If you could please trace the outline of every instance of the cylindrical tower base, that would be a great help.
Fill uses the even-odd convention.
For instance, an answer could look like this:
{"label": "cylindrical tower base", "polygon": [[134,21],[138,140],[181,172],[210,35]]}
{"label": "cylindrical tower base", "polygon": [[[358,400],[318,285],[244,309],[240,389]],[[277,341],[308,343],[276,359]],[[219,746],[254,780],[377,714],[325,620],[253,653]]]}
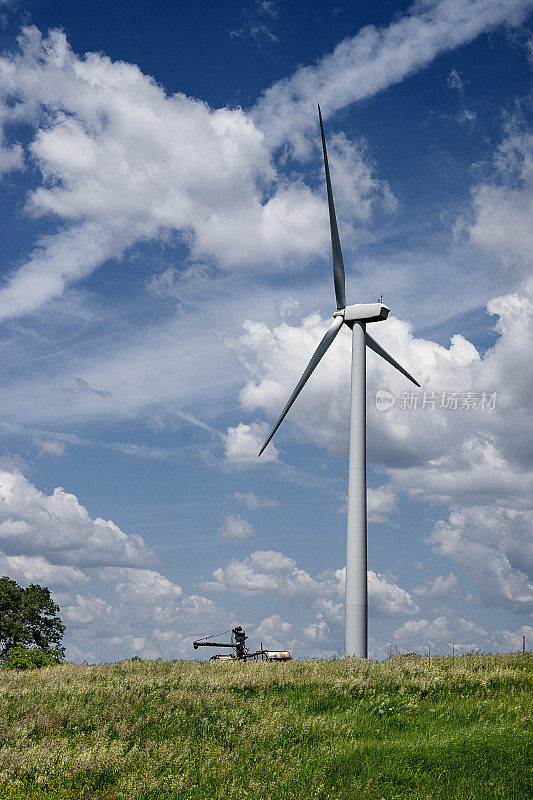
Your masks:
{"label": "cylindrical tower base", "polygon": [[351,395],[350,418],[347,536],[345,600],[345,655],[367,658],[368,623],[367,618],[367,508],[366,485],[366,356],[365,323],[356,321],[353,326],[352,339]]}

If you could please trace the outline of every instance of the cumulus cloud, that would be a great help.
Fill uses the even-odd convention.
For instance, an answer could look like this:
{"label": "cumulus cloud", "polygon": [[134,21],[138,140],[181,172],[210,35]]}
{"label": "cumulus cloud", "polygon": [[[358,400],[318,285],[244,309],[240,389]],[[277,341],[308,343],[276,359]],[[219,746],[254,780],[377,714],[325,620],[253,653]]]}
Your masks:
{"label": "cumulus cloud", "polygon": [[431,619],[409,620],[394,632],[394,639],[401,652],[408,651],[422,653],[430,646],[432,651],[446,655],[466,653],[474,650],[499,653],[506,652],[522,651],[522,636],[526,636],[526,641],[531,641],[533,630],[531,626],[525,625],[514,631],[508,630],[498,630],[489,632],[473,621],[452,613]]}
{"label": "cumulus cloud", "polygon": [[228,427],[225,439],[225,457],[228,462],[238,465],[255,464],[278,460],[278,453],[274,445],[270,444],[259,460],[258,454],[269,432],[269,426],[265,423],[254,422],[249,424],[241,423],[234,427]]}
{"label": "cumulus cloud", "polygon": [[[338,620],[339,603],[344,597],[345,568],[314,576],[298,566],[295,560],[276,551],[257,551],[242,560],[233,559],[224,567],[216,569],[213,573],[214,580],[202,584],[203,590],[216,590],[245,595],[251,595],[273,591],[289,599],[299,602],[303,601],[315,603],[320,615],[326,613]],[[368,570],[368,586],[370,609],[371,613],[377,616],[392,616],[416,613],[418,607],[406,590],[396,585],[384,575]]]}
{"label": "cumulus cloud", "polygon": [[291,623],[283,620],[277,613],[262,620],[252,633],[251,638],[260,643],[262,642],[264,647],[271,649],[287,649],[287,637],[293,627]]}
{"label": "cumulus cloud", "polygon": [[[244,321],[242,335],[231,343],[250,374],[250,379],[239,395],[241,405],[248,412],[261,410],[275,418],[285,403],[329,324],[316,313],[305,318],[300,325],[281,324],[272,328],[260,322]],[[341,332],[309,380],[286,420],[298,438],[325,446],[337,453],[346,451],[349,414],[350,351],[350,336]],[[462,380],[468,384],[470,363],[479,360],[479,355],[473,346],[461,336],[454,336],[449,348],[413,336],[410,325],[394,317],[382,324],[375,337],[424,383],[439,381],[450,386]],[[408,440],[408,424],[414,422],[413,415],[395,412],[379,415],[369,410],[369,424],[382,432],[379,437],[383,451],[387,450],[389,463],[397,456],[406,461],[405,448],[409,448],[411,458],[420,458],[414,451],[419,442]],[[406,387],[405,379],[371,352],[368,359],[369,395],[374,394],[378,386],[388,385],[399,396]],[[425,415],[425,425],[432,428],[436,416]],[[369,435],[369,446],[374,446]]]}
{"label": "cumulus cloud", "polygon": [[32,214],[52,216],[69,226],[41,240],[29,260],[18,269],[0,294],[0,313],[3,318],[33,311],[46,301],[61,294],[67,284],[80,280],[106,260],[120,257],[133,243],[159,236],[166,231],[181,231],[196,258],[211,253],[223,268],[301,259],[319,251],[327,243],[327,224],[322,201],[309,188],[297,182],[290,184],[274,171],[263,134],[241,109],[211,109],[204,103],[180,94],[171,96],[135,66],[92,53],[80,58],[72,52],[62,31],[54,30],[45,37],[34,27],[26,27],[19,39],[20,52],[0,58],[0,73],[6,95],[14,99],[13,117],[31,121],[37,128],[29,150],[42,175],[42,185],[30,193],[26,207]]}
{"label": "cumulus cloud", "polygon": [[170,602],[175,603],[183,598],[183,592],[180,586],[173,583],[159,573],[148,569],[122,568],[110,567],[100,574],[107,581],[112,581],[115,585],[115,592],[128,602],[148,600],[155,603]]}
{"label": "cumulus cloud", "polygon": [[[490,300],[487,311],[496,317],[496,342],[485,354],[459,334],[452,336],[449,347],[415,336],[409,324],[394,317],[380,324],[375,334],[377,340],[420,380],[423,388],[412,393],[405,379],[374,353],[368,353],[367,374],[369,399],[386,386],[397,402],[385,412],[368,403],[368,460],[386,470],[390,478],[390,492],[407,491],[413,498],[436,503],[484,504],[490,500],[516,508],[527,503],[533,489],[533,471],[530,459],[532,422],[529,401],[533,377],[533,366],[528,351],[533,317],[531,296],[533,285],[524,282],[521,291]],[[248,320],[243,324],[243,334],[232,342],[249,374],[249,379],[239,394],[240,403],[247,413],[263,412],[275,420],[329,323],[315,314],[305,318],[300,325],[283,323],[272,327]],[[279,443],[290,431],[299,440],[327,447],[332,453],[346,453],[348,440],[350,381],[350,338],[341,332],[298,398],[277,437]]]}
{"label": "cumulus cloud", "polygon": [[197,624],[221,623],[224,613],[215,602],[201,595],[185,595],[181,587],[165,576],[144,566],[152,555],[141,538],[125,534],[113,522],[91,517],[76,497],[59,488],[49,495],[39,491],[19,470],[3,470],[0,474],[0,574],[6,574],[23,584],[34,582],[51,587],[55,601],[59,604],[61,617],[67,626],[67,657],[77,660],[106,660],[136,653],[149,657],[191,655],[191,644]]}
{"label": "cumulus cloud", "polygon": [[227,515],[224,520],[223,524],[218,531],[218,537],[224,541],[245,541],[253,538],[255,532],[253,526],[245,520],[239,515]]}
{"label": "cumulus cloud", "polygon": [[[67,626],[67,657],[75,661],[86,660],[92,661],[121,659],[137,655],[143,658],[162,658],[191,657],[193,653],[192,644],[198,625],[222,625],[221,609],[214,603],[204,598],[198,604],[198,598],[179,598],[170,586],[160,588],[154,595],[151,588],[147,595],[142,591],[148,579],[144,576],[131,576],[125,581],[139,586],[139,596],[134,590],[130,600],[113,592],[108,599],[93,594],[56,596],[61,608],[61,616]],[[159,576],[155,583],[164,583],[163,576]],[[201,614],[196,613],[201,606]]]}
{"label": "cumulus cloud", "polygon": [[83,568],[100,565],[139,565],[145,563],[152,555],[140,536],[126,534],[110,520],[90,517],[85,507],[80,504],[76,496],[58,486],[50,496],[40,492],[20,471],[0,471],[0,549],[7,555],[41,556],[53,564],[74,566]]}
{"label": "cumulus cloud", "polygon": [[85,628],[96,620],[102,620],[106,626],[111,620],[116,621],[116,612],[110,604],[103,599],[90,594],[86,595],[77,594],[73,597],[58,598],[63,600],[61,611],[62,618],[67,624],[77,628],[81,627]]}
{"label": "cumulus cloud", "polygon": [[[438,54],[462,44],[499,25],[519,23],[527,13],[530,0],[470,0],[441,0],[417,6],[384,29],[369,26],[342,42],[316,66],[299,68],[292,77],[276,82],[247,114],[240,109],[211,109],[204,103],[181,94],[170,95],[136,67],[93,52],[81,57],[72,51],[62,31],[54,29],[45,37],[33,26],[22,29],[18,52],[0,57],[0,74],[4,103],[0,124],[27,121],[35,128],[28,155],[41,172],[43,183],[29,194],[27,208],[32,214],[53,216],[64,227],[39,241],[31,256],[16,270],[0,293],[0,319],[31,313],[107,260],[119,258],[135,243],[177,231],[187,243],[195,260],[209,254],[224,269],[303,262],[327,247],[328,231],[323,201],[296,176],[289,181],[272,163],[272,152],[287,141],[298,144],[310,126],[316,129],[315,98],[320,97],[327,113],[375,93],[429,64]],[[349,169],[338,173],[340,198],[349,196],[358,215],[364,219],[377,198],[390,205],[393,198],[386,184],[375,179],[361,151],[341,137],[333,143],[332,158]],[[6,170],[23,166],[22,146],[17,142],[1,145],[0,164]]]}
{"label": "cumulus cloud", "polygon": [[256,510],[264,508],[273,507],[278,505],[277,501],[268,497],[263,496],[259,496],[252,492],[248,492],[244,493],[240,492],[234,492],[233,498],[244,505],[247,508],[251,510]]}
{"label": "cumulus cloud", "polygon": [[483,506],[451,511],[448,521],[438,520],[427,540],[437,554],[452,560],[474,580],[481,598],[486,605],[505,605],[525,614],[533,608],[533,547],[531,543],[531,533],[533,522],[533,514],[529,511],[520,511],[492,506]]}
{"label": "cumulus cloud", "polygon": [[[301,326],[291,325],[284,322],[271,329],[265,324],[246,320],[243,325],[243,334],[232,344],[252,377],[239,394],[240,405],[247,411],[263,410],[275,419],[284,406],[329,324],[316,313],[305,318]],[[350,344],[341,333],[311,377],[286,421],[295,431],[303,433],[313,441],[332,446],[331,427],[331,417],[337,422],[346,409],[346,400],[343,393],[348,378],[343,375],[343,367],[347,377],[349,369],[344,357]],[[274,446],[270,444],[264,455]]]}
{"label": "cumulus cloud", "polygon": [[495,652],[521,652],[523,645],[523,636],[526,640],[526,645],[533,640],[533,627],[529,625],[523,625],[517,631],[504,630],[496,631],[491,634],[491,645]]}
{"label": "cumulus cloud", "polygon": [[0,574],[8,575],[13,579],[23,584],[37,583],[58,590],[62,590],[85,584],[90,581],[90,577],[80,569],[62,564],[51,564],[43,556],[12,555],[8,556],[0,554]]}
{"label": "cumulus cloud", "polygon": [[377,523],[386,522],[392,513],[398,513],[397,498],[391,486],[385,485],[374,488],[368,488],[367,493],[367,507],[368,521]]}
{"label": "cumulus cloud", "polygon": [[518,117],[513,117],[506,122],[504,138],[495,153],[491,163],[478,166],[488,173],[487,180],[477,182],[472,188],[472,204],[470,216],[460,218],[456,224],[456,231],[466,231],[471,242],[499,260],[513,276],[529,276],[533,249],[533,233],[531,223],[533,215],[533,136]]}
{"label": "cumulus cloud", "polygon": [[485,640],[488,636],[487,631],[479,625],[460,616],[451,614],[439,617],[433,620],[423,619],[407,621],[395,631],[394,637],[401,650],[408,650],[419,652],[429,645],[434,648],[445,648],[447,654],[452,644],[466,651],[477,649],[477,644],[481,638]]}
{"label": "cumulus cloud", "polygon": [[432,579],[428,580],[425,584],[414,589],[414,594],[422,598],[448,598],[457,591],[459,584],[456,577],[452,571],[446,576],[439,575]]}

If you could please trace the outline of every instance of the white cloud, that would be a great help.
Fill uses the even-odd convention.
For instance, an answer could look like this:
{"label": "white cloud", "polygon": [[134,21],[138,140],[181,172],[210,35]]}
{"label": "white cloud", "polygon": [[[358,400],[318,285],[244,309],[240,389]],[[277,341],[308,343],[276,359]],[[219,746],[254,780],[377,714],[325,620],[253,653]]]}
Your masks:
{"label": "white cloud", "polygon": [[[240,109],[211,109],[204,103],[180,94],[170,95],[136,67],[93,52],[81,57],[72,52],[62,31],[54,29],[45,37],[34,27],[24,28],[19,40],[20,52],[0,58],[0,78],[3,93],[15,101],[4,109],[4,123],[28,121],[36,131],[28,152],[42,173],[42,184],[29,194],[28,208],[33,214],[53,216],[67,227],[41,240],[27,261],[20,266],[0,292],[0,319],[30,313],[64,292],[66,286],[82,279],[107,259],[120,257],[133,243],[179,231],[197,260],[209,253],[223,269],[303,262],[327,248],[328,232],[322,194],[316,195],[296,177],[291,182],[277,172],[270,159],[274,149],[288,141],[298,142],[310,126],[316,131],[316,98],[320,98],[329,113],[361,98],[368,97],[430,63],[439,53],[456,47],[503,23],[516,24],[526,15],[530,1],[506,0],[442,0],[415,6],[410,13],[380,30],[367,25],[355,37],[343,41],[315,67],[301,67],[294,75],[271,86],[248,115]],[[355,209],[364,219],[377,198],[390,204],[392,197],[386,184],[376,179],[360,152],[340,137],[333,144],[332,157],[349,166],[345,195],[353,197]],[[0,159],[8,170],[21,167],[23,154],[19,143],[4,145]],[[339,170],[339,192],[342,200],[344,174]]]}
{"label": "white cloud", "polygon": [[[315,576],[298,566],[295,560],[275,551],[257,551],[242,560],[233,559],[224,567],[216,569],[213,573],[214,580],[201,584],[203,590],[218,590],[245,595],[251,595],[273,591],[282,596],[295,601],[313,602],[321,615],[328,614],[338,620],[338,602],[344,598],[344,568]],[[391,616],[412,614],[418,612],[418,607],[406,590],[396,585],[385,576],[370,570],[368,574],[368,585],[370,613],[376,616]]]}
{"label": "white cloud", "polygon": [[427,580],[425,585],[415,588],[414,592],[417,596],[441,599],[442,598],[448,598],[457,591],[459,584],[456,577],[452,571],[446,576],[439,575],[432,579]]}
{"label": "white cloud", "polygon": [[228,427],[225,442],[225,457],[228,462],[238,465],[255,464],[278,460],[278,454],[274,445],[270,444],[259,460],[258,454],[268,434],[269,429],[267,424],[255,422],[250,424],[240,423],[234,427]]}
{"label": "white cloud", "polygon": [[437,554],[451,559],[475,581],[482,601],[488,605],[510,606],[516,611],[525,613],[533,607],[533,548],[531,544],[531,533],[533,522],[533,513],[529,511],[520,511],[492,506],[484,506],[451,511],[448,521],[438,520],[428,540]]}
{"label": "white cloud", "polygon": [[300,260],[320,251],[327,242],[327,222],[322,201],[298,181],[289,184],[274,172],[262,133],[241,109],[211,109],[204,103],[179,94],[169,96],[137,67],[93,53],[80,58],[70,49],[63,31],[52,30],[45,39],[35,27],[27,27],[19,38],[20,52],[0,59],[0,72],[5,92],[16,101],[11,117],[31,122],[37,128],[29,150],[42,175],[42,185],[30,193],[27,206],[33,214],[53,216],[70,226],[42,239],[28,261],[15,272],[0,294],[0,318],[29,313],[52,298],[60,296],[68,284],[80,280],[107,259],[120,257],[131,244],[177,230],[186,239],[195,258],[211,253],[223,269],[269,262],[271,266],[287,259]]}
{"label": "white cloud", "polygon": [[233,498],[244,505],[247,508],[251,510],[256,510],[264,508],[274,507],[278,505],[277,501],[264,496],[258,496],[252,492],[248,492],[244,493],[240,492],[234,492]]}
{"label": "white cloud", "polygon": [[218,532],[219,538],[225,541],[246,541],[254,537],[254,527],[239,515],[227,515],[224,520],[224,522]]}
{"label": "white cloud", "polygon": [[245,6],[242,13],[242,24],[240,27],[227,31],[231,38],[237,38],[246,35],[257,41],[265,41],[271,43],[277,43],[279,40],[275,32],[277,19],[279,14],[279,0],[255,0],[255,2],[250,3]]}
{"label": "white cloud", "polygon": [[[204,590],[215,590],[230,591],[245,595],[250,595],[262,591],[278,588],[278,581],[276,577],[276,573],[296,563],[274,551],[258,551],[242,561],[232,560],[223,568],[216,569],[213,573],[213,581],[203,583],[200,587]],[[270,557],[271,561],[269,566],[256,568],[258,559],[260,566],[265,557]]]}
{"label": "white cloud", "polygon": [[452,655],[452,645],[456,655],[474,650],[499,653],[522,651],[522,636],[526,636],[526,642],[532,642],[533,628],[527,625],[521,626],[517,631],[503,630],[488,632],[474,622],[457,615],[450,613],[431,620],[425,619],[409,620],[394,632],[394,638],[401,651],[428,652],[428,644],[434,653]]}
{"label": "white cloud", "polygon": [[368,521],[376,523],[386,522],[392,513],[398,513],[397,500],[396,494],[390,485],[386,485],[374,488],[368,488],[367,493],[367,505]]}
{"label": "white cloud", "polygon": [[456,119],[459,124],[464,125],[470,124],[474,122],[477,117],[476,113],[468,109],[464,109],[456,115]]}
{"label": "white cloud", "polygon": [[[529,401],[533,384],[533,364],[529,356],[533,313],[533,284],[523,283],[521,291],[490,300],[487,311],[497,317],[495,344],[483,354],[460,334],[452,336],[449,347],[415,336],[407,323],[391,316],[375,332],[376,339],[422,382],[422,390],[415,390],[416,409],[408,410],[402,398],[413,397],[408,381],[372,352],[368,354],[367,368],[369,400],[383,387],[397,398],[394,408],[381,412],[368,402],[368,461],[385,469],[390,479],[390,493],[407,492],[415,499],[438,503],[483,505],[490,501],[513,507],[527,505],[533,489],[533,473],[529,457],[533,425]],[[272,422],[279,414],[329,323],[312,314],[299,325],[280,324],[272,327],[248,320],[243,325],[243,334],[232,342],[250,377],[238,396],[246,413],[265,412]],[[350,339],[341,332],[298,398],[277,436],[277,446],[290,431],[300,440],[327,447],[333,453],[346,453],[348,440],[350,381]],[[477,407],[468,411],[460,407],[471,391]],[[453,392],[457,393],[457,409],[442,406]],[[495,408],[486,407],[493,396]]]}
{"label": "white cloud", "polygon": [[41,237],[29,259],[12,276],[0,291],[0,320],[29,313],[53,298],[61,296],[67,284],[84,278],[105,260],[119,256],[130,239],[124,239],[122,243],[115,241],[108,230],[97,224],[90,222],[72,226],[55,234]]}
{"label": "white cloud", "polygon": [[50,495],[43,494],[18,471],[0,471],[0,549],[8,555],[42,556],[52,564],[85,567],[101,565],[131,565],[144,564],[151,554],[140,536],[126,534],[112,522],[100,518],[92,519],[75,495],[67,493],[60,486]]}
{"label": "white cloud", "polygon": [[275,649],[281,650],[287,648],[287,636],[292,628],[292,623],[283,620],[278,614],[274,614],[262,620],[249,637],[258,642],[258,646],[262,642],[264,648]]}
{"label": "white cloud", "polygon": [[[66,626],[67,657],[79,660],[106,660],[125,657],[136,652],[144,657],[192,656],[192,639],[198,625],[221,624],[227,614],[213,601],[201,595],[185,595],[181,587],[160,573],[144,567],[151,554],[140,537],[127,536],[114,523],[97,518],[93,520],[75,496],[57,488],[50,496],[39,491],[18,471],[3,470],[0,474],[0,574],[6,574],[23,584],[34,582],[50,587],[60,608],[60,615]],[[90,583],[89,593],[82,591]]]}
{"label": "white cloud", "polygon": [[325,619],[319,618],[303,628],[302,633],[305,641],[306,640],[314,646],[324,646],[328,649],[331,645],[330,636],[330,630]]}
{"label": "white cloud", "polygon": [[[335,190],[335,205],[340,219],[344,216],[363,222],[368,222],[374,208],[378,205],[390,212],[396,209],[397,201],[387,182],[375,177],[372,163],[368,157],[364,140],[353,142],[341,133],[331,137],[328,151],[332,180]],[[353,226],[346,229],[346,234],[353,236]],[[347,237],[342,237],[345,242]]]}
{"label": "white cloud", "polygon": [[[371,523],[382,523],[388,521],[391,514],[400,512],[397,503],[397,497],[392,487],[388,484],[374,488],[371,487],[367,488],[367,520]],[[347,497],[345,497],[345,501],[338,511],[340,513],[347,514]]]}
{"label": "white cloud", "polygon": [[105,598],[91,594],[53,594],[60,607],[60,615],[67,627],[67,657],[78,661],[88,659],[93,661],[123,658],[136,654],[144,658],[193,657],[192,641],[198,633],[198,626],[223,624],[226,613],[218,605],[207,598],[198,595],[184,596],[181,588],[157,572],[146,570],[112,568],[101,572],[110,592]]}
{"label": "white cloud", "polygon": [[446,654],[450,654],[450,649],[453,643],[457,650],[469,651],[477,648],[479,640],[488,638],[487,631],[477,624],[459,616],[449,614],[445,616],[438,617],[431,621],[427,619],[409,620],[394,632],[394,638],[402,651],[408,651],[421,652],[430,645],[434,650],[440,648]]}
{"label": "white cloud", "polygon": [[[244,333],[233,343],[243,363],[251,375],[251,379],[242,390],[239,396],[240,403],[246,411],[264,410],[275,420],[283,408],[329,324],[316,313],[305,318],[301,326],[294,326],[283,323],[271,329],[265,324],[246,320],[243,325]],[[331,418],[336,422],[340,420],[347,407],[344,390],[349,374],[349,362],[345,359],[349,343],[341,333],[310,379],[291,411],[284,425],[292,426],[296,432],[315,442],[328,445],[333,444],[331,434]],[[270,444],[264,455],[268,454],[274,444]]]}
{"label": "white cloud", "polygon": [[35,445],[38,448],[41,455],[50,455],[56,457],[62,457],[65,453],[65,442],[49,439],[41,438],[39,437],[33,440]]}
{"label": "white cloud", "polygon": [[300,302],[296,299],[292,297],[282,297],[281,299],[276,301],[275,304],[276,314],[280,320],[286,320],[295,314],[300,309]]}
{"label": "white cloud", "polygon": [[527,55],[529,63],[533,65],[533,36],[530,36],[525,45]]}
{"label": "white cloud", "polygon": [[23,151],[21,146],[18,144],[11,146],[7,146],[3,145],[0,139],[0,179],[2,175],[15,170],[23,169],[24,165]]}
{"label": "white cloud", "polygon": [[106,625],[115,617],[115,613],[111,605],[101,598],[90,595],[86,595],[76,594],[73,598],[69,598],[70,602],[62,603],[61,612],[61,617],[67,625],[78,627],[84,627],[91,624],[96,620],[103,620]]}
{"label": "white cloud", "polygon": [[411,597],[409,592],[394,583],[384,575],[369,570],[367,578],[368,582],[369,612],[375,616],[398,616],[416,613],[419,609],[417,605]]}
{"label": "white cloud", "polygon": [[464,81],[460,72],[456,69],[452,69],[446,80],[447,87],[455,89],[461,93],[462,93],[464,89]]}
{"label": "white cloud", "polygon": [[8,574],[13,579],[23,584],[35,583],[59,590],[81,585],[89,582],[90,578],[81,570],[74,567],[65,565],[51,564],[41,556],[14,555],[6,556],[0,553],[0,573],[4,575]]}
{"label": "white cloud", "polygon": [[[249,413],[261,409],[274,418],[279,414],[329,324],[316,313],[304,318],[300,326],[283,323],[272,328],[264,324],[246,320],[243,325],[244,333],[232,343],[251,377],[239,395],[242,407]],[[341,332],[313,374],[290,412],[287,422],[299,439],[323,445],[336,452],[346,452],[349,413],[350,337]],[[393,317],[380,325],[376,337],[409,370],[416,373],[421,382],[435,385],[437,380],[448,388],[462,382],[470,389],[469,370],[473,361],[479,361],[479,355],[473,346],[461,336],[454,336],[449,349],[430,341],[415,338],[408,324]],[[420,459],[415,438],[411,442],[407,434],[411,424],[433,427],[436,416],[422,415],[415,419],[397,408],[391,413],[375,415],[369,408],[369,423],[379,431],[380,448],[388,453],[388,464],[397,456],[404,462],[411,458]],[[369,396],[373,395],[378,386],[388,385],[399,396],[408,386],[406,380],[371,352],[368,358]],[[372,449],[373,438],[369,435],[369,444]],[[410,453],[406,456],[406,445]]]}
{"label": "white cloud", "polygon": [[100,573],[104,579],[115,583],[115,592],[126,602],[137,602],[149,601],[156,604],[167,603],[176,603],[183,598],[183,592],[180,586],[174,584],[161,574],[147,569],[109,567]]}
{"label": "white cloud", "polygon": [[523,637],[526,637],[526,647],[529,652],[531,651],[531,643],[533,640],[533,627],[529,625],[523,625],[517,631],[502,630],[494,632],[491,634],[492,646],[497,652],[522,652],[523,642]]}
{"label": "white cloud", "polygon": [[531,6],[529,0],[518,2],[514,0],[431,0],[423,3],[416,3],[409,12],[385,27],[364,26],[358,34],[339,43],[331,54],[324,56],[317,65],[300,67],[292,76],[281,80],[265,91],[253,111],[253,115],[259,127],[266,132],[270,146],[279,146],[290,140],[299,152],[306,149],[302,134],[310,128],[316,129],[316,103],[318,99],[327,115],[360,99],[371,96],[411,74],[420,71],[441,53],[451,50],[504,23],[517,24],[525,18]]}
{"label": "white cloud", "polygon": [[470,217],[460,218],[455,226],[457,231],[466,230],[471,242],[499,260],[513,276],[530,275],[533,249],[533,232],[531,222],[533,215],[533,134],[527,132],[519,119],[513,118],[506,123],[505,135],[494,156],[493,163],[484,167],[490,173],[487,181],[476,183],[472,189],[472,207]]}

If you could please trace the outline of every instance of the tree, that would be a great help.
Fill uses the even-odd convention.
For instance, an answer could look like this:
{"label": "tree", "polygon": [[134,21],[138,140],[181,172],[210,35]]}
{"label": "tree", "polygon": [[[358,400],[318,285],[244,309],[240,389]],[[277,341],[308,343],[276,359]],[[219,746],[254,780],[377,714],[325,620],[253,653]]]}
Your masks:
{"label": "tree", "polygon": [[21,587],[13,580],[5,576],[0,579],[0,656],[5,657],[12,648],[20,647],[33,649],[38,648],[53,655],[56,661],[63,660],[64,650],[61,644],[65,628],[58,616],[59,608],[53,601],[48,588],[33,584],[26,588]]}
{"label": "tree", "polygon": [[2,656],[0,656],[0,666],[5,669],[12,670],[17,670],[36,669],[45,666],[50,666],[58,663],[59,658],[55,650],[44,650],[38,647],[30,648],[22,646],[13,646]]}

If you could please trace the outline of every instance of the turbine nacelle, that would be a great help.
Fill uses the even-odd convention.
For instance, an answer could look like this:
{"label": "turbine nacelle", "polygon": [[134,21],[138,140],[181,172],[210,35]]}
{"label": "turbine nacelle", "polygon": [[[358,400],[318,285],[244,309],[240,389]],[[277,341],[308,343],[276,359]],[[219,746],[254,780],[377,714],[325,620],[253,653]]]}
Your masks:
{"label": "turbine nacelle", "polygon": [[386,320],[389,314],[390,310],[387,306],[380,302],[368,304],[357,304],[351,305],[334,313],[333,317],[342,316],[346,323],[358,321],[368,323]]}

